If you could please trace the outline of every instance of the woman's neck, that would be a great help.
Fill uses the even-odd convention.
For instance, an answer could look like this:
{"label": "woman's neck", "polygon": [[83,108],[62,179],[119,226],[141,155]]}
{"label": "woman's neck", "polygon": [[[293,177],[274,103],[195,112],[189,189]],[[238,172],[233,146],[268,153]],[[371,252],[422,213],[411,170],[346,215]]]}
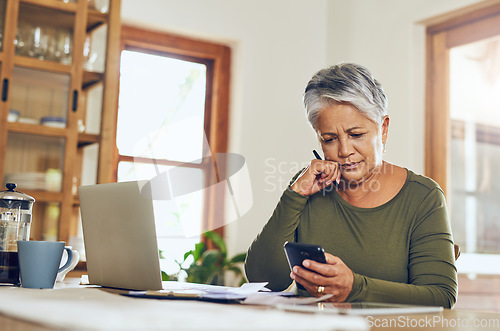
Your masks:
{"label": "woman's neck", "polygon": [[406,180],[406,170],[398,166],[388,163],[384,161],[379,167],[375,168],[367,178],[354,185],[351,183],[346,183],[341,180],[338,192],[343,199],[350,204],[358,207],[367,208],[377,207],[391,200],[400,190]]}

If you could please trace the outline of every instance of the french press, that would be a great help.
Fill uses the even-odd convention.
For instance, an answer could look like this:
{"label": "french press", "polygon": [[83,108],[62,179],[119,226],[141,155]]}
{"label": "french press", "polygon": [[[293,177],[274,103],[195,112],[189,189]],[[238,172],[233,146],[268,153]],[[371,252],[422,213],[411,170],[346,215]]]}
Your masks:
{"label": "french press", "polygon": [[19,240],[29,240],[32,212],[32,207],[35,200],[33,197],[15,190],[17,184],[11,183],[6,183],[7,190],[0,191],[0,283],[4,283],[19,284],[19,272],[17,242]]}

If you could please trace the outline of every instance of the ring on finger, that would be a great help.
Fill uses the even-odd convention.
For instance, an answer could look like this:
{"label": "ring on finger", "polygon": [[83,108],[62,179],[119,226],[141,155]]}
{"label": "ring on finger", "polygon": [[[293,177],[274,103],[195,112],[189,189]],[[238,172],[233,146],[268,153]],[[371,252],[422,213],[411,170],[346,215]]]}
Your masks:
{"label": "ring on finger", "polygon": [[317,292],[320,294],[323,294],[325,289],[323,286],[318,286]]}

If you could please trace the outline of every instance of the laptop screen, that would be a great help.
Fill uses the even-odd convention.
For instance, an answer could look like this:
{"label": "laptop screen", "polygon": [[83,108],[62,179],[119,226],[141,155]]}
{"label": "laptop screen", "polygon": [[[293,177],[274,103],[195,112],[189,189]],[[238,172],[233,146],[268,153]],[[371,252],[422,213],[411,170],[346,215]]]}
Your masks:
{"label": "laptop screen", "polygon": [[160,267],[153,207],[150,190],[150,186],[147,181],[136,181],[132,182],[125,182],[84,186],[79,187],[79,194],[88,276],[91,284],[117,288],[140,290],[157,290],[162,288]]}

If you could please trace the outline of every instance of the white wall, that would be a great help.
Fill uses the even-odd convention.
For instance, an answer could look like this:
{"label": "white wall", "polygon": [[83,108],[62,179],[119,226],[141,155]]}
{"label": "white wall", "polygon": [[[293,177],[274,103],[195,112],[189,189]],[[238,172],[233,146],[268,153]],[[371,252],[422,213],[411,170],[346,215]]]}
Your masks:
{"label": "white wall", "polygon": [[[246,156],[250,172],[254,203],[250,212],[226,228],[226,237],[231,253],[244,252],[270,216],[281,194],[281,190],[300,165],[312,158],[311,150],[318,147],[313,134],[305,119],[301,103],[303,88],[313,73],[327,65],[342,62],[356,62],[367,66],[382,83],[389,98],[391,121],[387,158],[396,163],[423,173],[424,84],[425,66],[424,60],[425,30],[415,22],[479,1],[475,0],[279,0],[194,0],[184,1],[162,0],[122,0],[122,19],[125,23],[222,42],[232,47],[233,55],[231,96],[230,151]],[[281,163],[281,170],[272,171]]]}

